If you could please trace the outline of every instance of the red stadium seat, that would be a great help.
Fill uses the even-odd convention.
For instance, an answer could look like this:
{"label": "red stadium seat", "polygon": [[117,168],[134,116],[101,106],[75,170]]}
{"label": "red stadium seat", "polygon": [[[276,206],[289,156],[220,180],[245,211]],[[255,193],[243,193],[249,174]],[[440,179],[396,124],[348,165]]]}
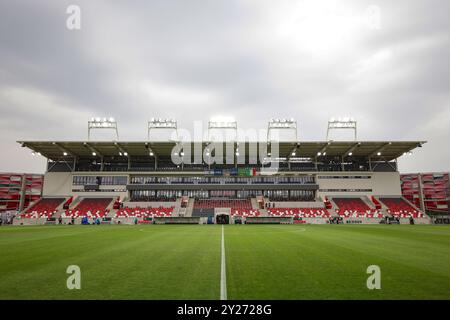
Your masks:
{"label": "red stadium seat", "polygon": [[136,207],[132,208],[128,207],[125,207],[117,211],[115,217],[118,218],[136,217],[138,218],[161,217],[168,217],[172,215],[175,207],[171,206],[172,207],[160,207],[156,208],[150,207],[144,208]]}
{"label": "red stadium seat", "polygon": [[106,209],[113,199],[114,198],[85,198],[72,210],[68,210],[64,213],[66,217],[75,217],[73,218],[82,217],[94,217],[94,218],[107,216],[109,210]]}
{"label": "red stadium seat", "polygon": [[404,200],[405,199],[399,198],[379,198],[380,201],[385,204],[388,208],[388,213],[392,214],[394,216],[401,218],[408,218],[412,216],[414,218],[420,218],[424,217],[423,213],[417,210]]}
{"label": "red stadium seat", "polygon": [[267,210],[270,216],[285,217],[289,217],[314,218],[329,218],[330,214],[328,210],[324,208],[269,208]]}
{"label": "red stadium seat", "polygon": [[336,210],[336,213],[343,217],[348,218],[352,218],[356,217],[363,218],[382,218],[383,216],[380,210],[376,209],[372,209],[360,198],[333,198],[334,203],[335,202],[339,209]]}
{"label": "red stadium seat", "polygon": [[42,198],[38,202],[28,209],[27,209],[25,213],[20,216],[23,218],[44,218],[42,217],[48,218],[52,217],[52,215],[56,213],[56,208],[64,202],[65,198]]}

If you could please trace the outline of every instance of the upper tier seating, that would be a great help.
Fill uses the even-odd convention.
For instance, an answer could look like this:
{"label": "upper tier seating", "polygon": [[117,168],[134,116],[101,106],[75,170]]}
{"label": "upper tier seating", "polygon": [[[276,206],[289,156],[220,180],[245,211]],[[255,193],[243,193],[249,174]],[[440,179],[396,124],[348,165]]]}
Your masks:
{"label": "upper tier seating", "polygon": [[371,209],[361,198],[335,198],[334,196],[333,200],[339,208],[336,211],[340,216],[348,218],[358,217],[373,218],[382,218],[383,216],[380,210],[375,209]]}
{"label": "upper tier seating", "polygon": [[173,212],[175,207],[171,206],[172,207],[160,207],[156,208],[150,207],[144,208],[136,207],[132,208],[128,207],[125,207],[117,211],[115,215],[116,218],[120,218],[135,217],[139,218],[152,217],[166,217],[171,216]]}
{"label": "upper tier seating", "polygon": [[328,210],[324,208],[269,208],[267,210],[270,216],[290,216],[306,218],[329,218],[330,214]]}
{"label": "upper tier seating", "polygon": [[67,210],[63,216],[76,218],[79,217],[103,217],[107,215],[109,211],[106,209],[113,200],[113,198],[85,198],[72,210]]}
{"label": "upper tier seating", "polygon": [[56,213],[56,208],[64,202],[65,198],[42,198],[38,202],[28,209],[27,209],[25,213],[20,216],[26,218],[43,218],[41,217],[49,218]]}
{"label": "upper tier seating", "polygon": [[399,198],[381,198],[381,197],[378,199],[388,207],[388,213],[392,214],[394,216],[401,218],[408,218],[411,216],[414,218],[420,218],[424,217],[423,213],[417,210],[404,200],[405,199]]}
{"label": "upper tier seating", "polygon": [[198,209],[219,208],[244,209],[252,209],[252,205],[250,200],[240,200],[228,199],[212,200],[208,199],[204,199],[202,200],[195,200],[194,205],[194,209]]}

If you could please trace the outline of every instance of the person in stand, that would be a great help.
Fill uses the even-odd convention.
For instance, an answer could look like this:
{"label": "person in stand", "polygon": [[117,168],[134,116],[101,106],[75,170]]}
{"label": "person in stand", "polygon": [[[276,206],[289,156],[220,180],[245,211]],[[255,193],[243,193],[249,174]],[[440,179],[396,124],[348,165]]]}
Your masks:
{"label": "person in stand", "polygon": [[71,222],[71,224],[74,225],[75,223],[75,219],[72,215]]}
{"label": "person in stand", "polygon": [[1,214],[0,217],[0,226],[2,226],[3,220]]}
{"label": "person in stand", "polygon": [[63,224],[62,223],[62,219],[61,214],[58,219],[59,225]]}

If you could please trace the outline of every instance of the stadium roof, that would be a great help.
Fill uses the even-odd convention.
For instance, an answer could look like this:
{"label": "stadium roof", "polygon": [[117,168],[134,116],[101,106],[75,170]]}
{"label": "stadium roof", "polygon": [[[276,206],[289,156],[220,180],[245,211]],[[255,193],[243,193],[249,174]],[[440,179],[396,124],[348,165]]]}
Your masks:
{"label": "stadium roof", "polygon": [[[97,156],[117,156],[121,153],[127,153],[128,156],[149,156],[149,151],[153,152],[155,156],[170,156],[172,149],[178,143],[169,141],[164,142],[160,141],[156,142],[137,141],[133,142],[113,141],[18,141],[21,145],[53,161],[61,160],[62,156],[69,157],[85,158],[94,157],[91,153],[95,152]],[[322,155],[325,151],[327,156],[344,156],[351,152],[353,156],[377,158],[381,160],[391,161],[416,148],[421,146],[427,141],[299,141],[293,142],[279,142],[279,157],[289,157],[295,149],[295,157],[315,157],[320,152]],[[238,145],[242,153],[242,146],[245,146],[245,153],[248,154],[249,147],[257,147],[257,142],[233,142]],[[201,143],[203,150],[210,142],[191,142],[191,144]]]}

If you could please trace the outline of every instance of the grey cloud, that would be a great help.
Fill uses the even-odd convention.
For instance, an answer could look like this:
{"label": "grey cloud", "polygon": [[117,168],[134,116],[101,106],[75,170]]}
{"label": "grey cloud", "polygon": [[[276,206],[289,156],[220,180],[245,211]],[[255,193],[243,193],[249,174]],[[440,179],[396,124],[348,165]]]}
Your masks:
{"label": "grey cloud", "polygon": [[290,18],[304,15],[297,0],[267,1],[132,1],[76,1],[82,10],[82,30],[74,32],[65,28],[66,8],[73,1],[45,1],[8,0],[0,2],[0,74],[1,148],[9,155],[0,159],[0,169],[15,171],[43,171],[42,162],[30,157],[14,141],[21,138],[52,139],[83,139],[86,135],[86,122],[90,116],[115,116],[118,120],[122,139],[141,139],[145,137],[145,121],[152,116],[178,118],[180,127],[191,128],[194,120],[207,121],[209,116],[223,113],[235,116],[241,127],[263,128],[270,117],[295,117],[299,122],[301,139],[325,139],[326,120],[332,116],[352,115],[359,120],[359,138],[370,140],[422,139],[430,141],[413,156],[399,161],[401,171],[420,171],[449,170],[450,152],[445,146],[450,137],[449,94],[450,71],[445,64],[450,52],[450,22],[446,15],[450,8],[448,1],[337,1],[337,9],[348,8],[355,14],[362,14],[367,6],[374,4],[381,8],[382,28],[377,31],[362,29],[336,50],[331,47],[318,53],[305,50],[306,44],[296,37],[297,33],[316,30],[284,30],[279,28]]}

